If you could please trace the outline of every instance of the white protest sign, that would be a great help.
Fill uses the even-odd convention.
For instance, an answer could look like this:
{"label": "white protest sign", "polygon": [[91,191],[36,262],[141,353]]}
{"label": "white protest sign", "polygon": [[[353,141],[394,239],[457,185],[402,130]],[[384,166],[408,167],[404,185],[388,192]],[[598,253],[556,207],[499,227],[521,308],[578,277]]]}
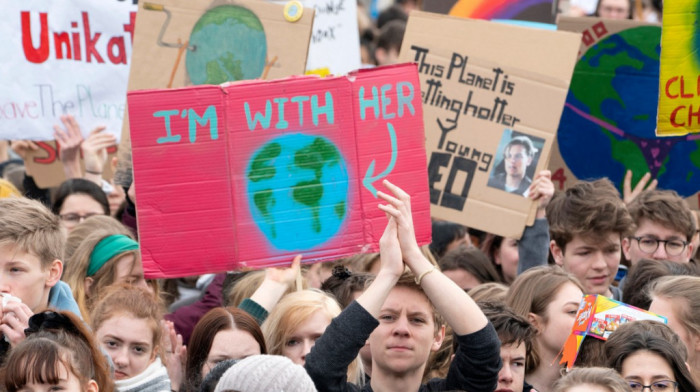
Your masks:
{"label": "white protest sign", "polygon": [[[316,9],[311,38],[309,46],[306,68],[307,72],[323,75],[331,74],[336,75],[343,75],[361,67],[361,62],[357,16],[357,4],[355,0],[300,0],[304,7]],[[277,3],[286,5],[287,1],[277,1]]]}
{"label": "white protest sign", "polygon": [[0,25],[0,35],[4,37],[0,49],[0,85],[0,139],[53,140],[53,124],[60,124],[60,115],[74,114],[85,135],[98,125],[105,125],[108,131],[119,137],[126,103],[126,91],[136,12],[136,0],[107,0],[98,2],[87,0],[56,0],[52,1],[25,0],[3,2],[3,14]]}

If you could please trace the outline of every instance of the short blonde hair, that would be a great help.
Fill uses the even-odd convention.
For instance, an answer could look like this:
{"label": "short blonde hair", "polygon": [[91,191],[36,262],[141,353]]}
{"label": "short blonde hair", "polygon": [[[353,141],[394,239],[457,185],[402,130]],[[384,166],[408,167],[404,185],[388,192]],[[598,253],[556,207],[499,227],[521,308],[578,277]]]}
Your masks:
{"label": "short blonde hair", "polygon": [[269,315],[263,324],[262,329],[268,349],[268,354],[279,355],[283,355],[282,352],[285,343],[298,327],[319,310],[331,320],[339,315],[341,311],[340,307],[336,300],[328,294],[316,289],[309,289],[292,293],[282,298]]}
{"label": "short blonde hair", "polygon": [[[62,279],[69,285],[83,317],[88,323],[91,311],[97,295],[89,295],[86,290],[85,283],[86,278],[91,255],[97,244],[105,238],[112,235],[121,234],[133,239],[131,232],[123,225],[119,228],[101,228],[96,230],[85,238],[75,251],[70,259],[66,261],[63,277]],[[102,289],[111,285],[116,281],[116,267],[118,260],[130,255],[134,256],[136,263],[140,257],[139,250],[132,250],[118,254],[110,259],[92,276],[93,282],[91,289],[91,293],[100,293]]]}
{"label": "short blonde hair", "polygon": [[65,233],[60,224],[58,217],[54,214],[40,202],[21,197],[0,198],[0,245],[6,245],[38,257],[41,263],[42,270],[48,268],[54,260],[61,260],[63,257],[65,237]]}
{"label": "short blonde hair", "polygon": [[569,372],[555,383],[553,387],[553,392],[565,392],[574,386],[587,385],[594,385],[605,389],[609,392],[631,392],[629,385],[615,370],[609,368],[599,367],[590,367],[588,368],[575,368]]}

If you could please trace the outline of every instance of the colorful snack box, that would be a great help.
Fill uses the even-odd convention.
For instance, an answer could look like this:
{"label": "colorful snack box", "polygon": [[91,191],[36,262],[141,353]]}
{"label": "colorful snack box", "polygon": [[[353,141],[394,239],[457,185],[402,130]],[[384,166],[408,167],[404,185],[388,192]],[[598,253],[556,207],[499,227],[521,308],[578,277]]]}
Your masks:
{"label": "colorful snack box", "polygon": [[582,343],[586,336],[591,336],[605,341],[620,325],[637,320],[652,320],[667,323],[666,318],[633,306],[599,295],[586,295],[581,301],[571,333],[562,350],[560,364],[566,364],[568,369],[572,369]]}

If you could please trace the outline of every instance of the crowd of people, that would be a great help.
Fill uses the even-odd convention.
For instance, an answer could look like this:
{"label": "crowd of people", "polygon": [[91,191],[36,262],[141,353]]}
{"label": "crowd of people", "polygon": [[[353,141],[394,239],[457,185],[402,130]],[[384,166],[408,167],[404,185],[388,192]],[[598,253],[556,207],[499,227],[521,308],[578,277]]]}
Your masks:
{"label": "crowd of people", "polygon": [[[506,238],[445,221],[432,221],[432,244],[421,246],[416,242],[410,196],[399,185],[384,180],[378,195],[387,222],[376,253],[356,255],[325,263],[305,263],[299,254],[287,266],[259,271],[229,271],[176,279],[147,279],[139,251],[135,186],[123,187],[101,178],[107,166],[117,167],[106,152],[116,139],[101,126],[84,137],[75,118],[67,114],[54,129],[66,180],[55,189],[41,189],[24,160],[38,145],[21,139],[0,144],[0,389],[14,391],[186,391],[390,391],[561,392],[697,391],[700,384],[700,269],[694,260],[700,243],[698,216],[675,191],[658,189],[648,173],[632,188],[632,172],[627,175],[621,194],[609,180],[582,181],[557,193],[546,169],[524,179],[515,168],[503,174],[502,186],[531,199],[537,205],[536,218],[519,239]],[[605,296],[663,316],[668,322],[636,321],[621,325],[607,340],[587,339],[570,371],[558,363],[585,294]],[[408,12],[419,5],[414,1],[398,0],[372,21],[359,3],[363,63],[378,65],[396,62]],[[636,12],[629,0],[572,1],[560,4],[572,15],[654,19],[648,13]],[[532,156],[525,142],[508,147],[506,158]],[[654,10],[658,2],[642,2],[643,10]]]}

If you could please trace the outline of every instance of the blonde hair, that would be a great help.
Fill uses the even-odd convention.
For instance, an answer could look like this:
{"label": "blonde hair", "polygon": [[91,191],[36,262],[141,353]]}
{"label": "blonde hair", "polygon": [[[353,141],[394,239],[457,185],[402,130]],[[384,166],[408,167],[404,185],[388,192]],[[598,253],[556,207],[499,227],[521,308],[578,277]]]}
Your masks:
{"label": "blonde hair", "polygon": [[[679,310],[676,313],[684,329],[691,334],[696,336],[700,336],[700,277],[694,276],[670,276],[657,279],[651,286],[649,290],[649,294],[652,299],[656,297],[661,297],[673,300],[674,310]],[[688,346],[688,350],[692,349]]]}
{"label": "blonde hair", "polygon": [[95,302],[94,307],[90,315],[92,330],[96,333],[105,322],[113,317],[126,315],[134,318],[146,320],[152,332],[152,345],[154,354],[158,354],[160,349],[160,341],[162,333],[160,322],[163,318],[164,309],[162,304],[153,294],[142,288],[125,284],[120,284],[107,287]]}
{"label": "blonde hair", "polygon": [[65,233],[60,224],[58,217],[54,214],[40,202],[22,197],[0,198],[0,217],[2,217],[0,225],[0,245],[10,246],[18,250],[35,255],[40,259],[42,269],[48,268],[54,260],[61,260],[63,257],[65,237]]}
{"label": "blonde hair", "polygon": [[599,367],[591,367],[587,368],[575,368],[558,380],[553,387],[553,392],[565,392],[574,386],[589,385],[597,386],[605,389],[609,392],[631,392],[629,385],[615,370],[609,368]]}
{"label": "blonde hair", "polygon": [[21,197],[22,195],[20,191],[10,182],[4,179],[0,178],[0,198],[15,197]]}
{"label": "blonde hair", "polygon": [[113,217],[106,215],[96,215],[88,218],[73,228],[67,237],[64,252],[64,260],[69,260],[77,248],[88,235],[99,229],[113,230],[115,232],[122,232],[127,228]]}
{"label": "blonde hair", "polygon": [[487,282],[489,283],[484,283],[473,288],[468,292],[469,296],[476,302],[482,302],[486,301],[495,302],[505,302],[509,287],[502,283],[496,282]]}
{"label": "blonde hair", "polygon": [[322,311],[327,317],[329,321],[339,315],[341,311],[340,307],[336,300],[328,294],[316,289],[309,289],[292,293],[282,298],[269,315],[263,324],[262,329],[268,349],[268,354],[279,355],[283,355],[282,352],[285,343],[298,327],[308,319],[317,311]]}
{"label": "blonde hair", "polygon": [[[251,298],[252,296],[262,283],[265,277],[265,270],[250,272],[232,285],[228,292],[224,292],[223,305],[226,306],[238,307],[246,298]],[[290,283],[284,294],[285,295],[292,293],[295,289],[295,283]],[[302,279],[302,288],[306,290],[307,286],[306,281]]]}
{"label": "blonde hair", "polygon": [[[66,263],[64,273],[62,278],[70,287],[83,317],[86,322],[90,322],[89,317],[97,296],[89,294],[86,289],[85,282],[91,254],[98,243],[108,236],[118,234],[124,235],[134,239],[129,230],[122,226],[118,231],[112,228],[102,228],[96,230],[85,238],[75,251],[72,256]],[[132,250],[118,254],[110,259],[91,277],[93,280],[90,291],[92,293],[100,293],[104,288],[113,284],[116,279],[116,266],[118,261],[127,256],[132,255],[135,259],[134,264],[139,262],[140,255],[138,250]]]}

